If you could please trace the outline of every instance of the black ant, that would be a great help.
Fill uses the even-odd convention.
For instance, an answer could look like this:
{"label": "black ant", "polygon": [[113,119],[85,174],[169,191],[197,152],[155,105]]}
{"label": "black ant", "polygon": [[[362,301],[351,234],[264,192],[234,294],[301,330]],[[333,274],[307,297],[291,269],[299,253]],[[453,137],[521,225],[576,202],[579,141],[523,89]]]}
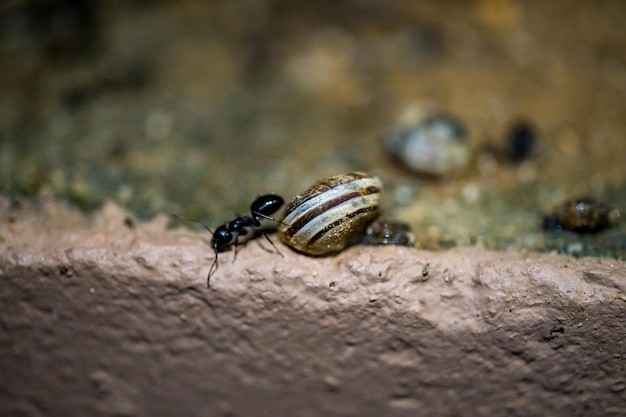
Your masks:
{"label": "black ant", "polygon": [[[216,228],[214,232],[205,224],[199,220],[189,219],[176,215],[173,216],[181,219],[200,223],[206,229],[212,234],[211,246],[213,247],[215,254],[215,258],[207,277],[207,286],[210,287],[210,279],[213,273],[219,268],[218,257],[218,253],[225,250],[234,244],[236,258],[238,244],[247,242],[250,239],[256,236],[257,228],[261,226],[261,220],[266,219],[280,223],[281,222],[270,216],[281,208],[284,203],[284,199],[278,195],[272,194],[266,194],[258,197],[253,201],[250,207],[251,216],[240,216],[231,221],[225,223]],[[280,252],[265,232],[260,232],[280,255]]]}

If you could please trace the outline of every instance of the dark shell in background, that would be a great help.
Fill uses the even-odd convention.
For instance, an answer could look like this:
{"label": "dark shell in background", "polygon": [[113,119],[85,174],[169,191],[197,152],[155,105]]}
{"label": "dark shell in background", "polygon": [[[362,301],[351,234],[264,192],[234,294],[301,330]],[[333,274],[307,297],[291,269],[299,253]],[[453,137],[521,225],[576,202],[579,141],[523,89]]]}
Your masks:
{"label": "dark shell in background", "polygon": [[415,240],[408,224],[402,222],[380,219],[378,219],[371,223],[367,228],[364,236],[361,241],[361,245],[376,246],[380,246],[393,245],[413,247],[415,244]]}
{"label": "dark shell in background", "polygon": [[567,230],[579,233],[593,233],[599,231],[608,227],[614,218],[619,217],[619,211],[610,207],[605,204],[589,198],[581,198],[566,201],[555,208],[554,213],[543,218],[543,229],[547,231],[556,231]]}
{"label": "dark shell in background", "polygon": [[537,139],[537,133],[535,128],[527,122],[518,122],[511,126],[507,136],[507,147],[505,153],[508,160],[512,162],[520,162],[528,158],[535,148]]}

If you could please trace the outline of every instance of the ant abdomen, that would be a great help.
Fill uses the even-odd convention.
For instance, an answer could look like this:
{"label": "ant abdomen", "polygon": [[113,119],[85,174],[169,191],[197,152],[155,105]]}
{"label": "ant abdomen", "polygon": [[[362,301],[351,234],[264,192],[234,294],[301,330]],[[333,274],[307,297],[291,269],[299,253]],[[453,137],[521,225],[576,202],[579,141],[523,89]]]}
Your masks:
{"label": "ant abdomen", "polygon": [[273,194],[268,194],[260,196],[254,200],[250,207],[254,222],[255,221],[259,227],[261,218],[279,222],[271,216],[271,215],[277,212],[284,204],[284,199],[280,196]]}

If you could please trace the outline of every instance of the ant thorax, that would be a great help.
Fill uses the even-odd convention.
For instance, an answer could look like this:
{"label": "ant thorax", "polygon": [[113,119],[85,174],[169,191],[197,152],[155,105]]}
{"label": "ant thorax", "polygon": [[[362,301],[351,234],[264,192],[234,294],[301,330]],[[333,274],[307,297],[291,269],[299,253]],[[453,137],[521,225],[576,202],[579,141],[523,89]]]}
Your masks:
{"label": "ant thorax", "polygon": [[246,216],[239,217],[218,227],[214,233],[211,243],[213,248],[216,252],[224,251],[234,244],[235,246],[244,243],[255,236],[257,225],[253,218]]}

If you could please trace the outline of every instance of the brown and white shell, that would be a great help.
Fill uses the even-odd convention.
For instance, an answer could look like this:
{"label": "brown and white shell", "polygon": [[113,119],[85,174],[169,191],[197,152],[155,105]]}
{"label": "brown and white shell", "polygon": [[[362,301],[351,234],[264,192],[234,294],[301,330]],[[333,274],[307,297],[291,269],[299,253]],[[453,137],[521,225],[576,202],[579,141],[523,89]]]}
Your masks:
{"label": "brown and white shell", "polygon": [[336,175],[319,181],[293,199],[288,205],[278,230],[281,241],[295,250],[308,255],[317,256],[329,255],[340,251],[348,246],[359,242],[365,229],[378,215],[378,206],[382,188],[382,182],[379,178],[360,172],[353,172],[346,174]]}

